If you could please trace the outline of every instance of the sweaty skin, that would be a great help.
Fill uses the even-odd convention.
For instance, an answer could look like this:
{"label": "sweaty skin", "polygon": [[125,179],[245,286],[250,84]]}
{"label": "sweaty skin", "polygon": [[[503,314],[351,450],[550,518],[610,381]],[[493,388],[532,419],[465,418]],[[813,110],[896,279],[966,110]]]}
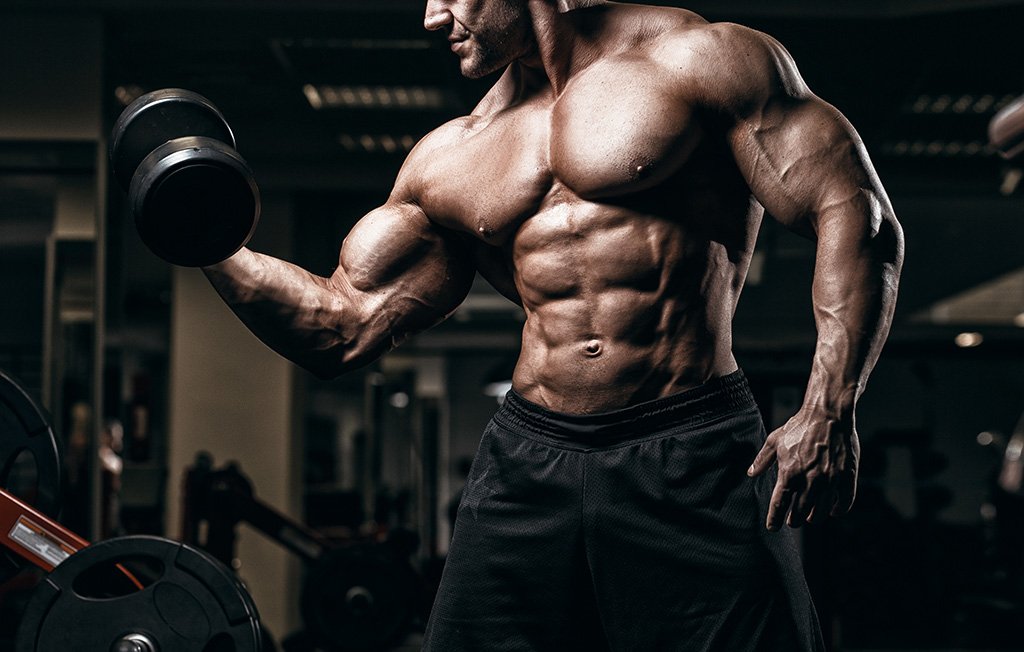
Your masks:
{"label": "sweaty skin", "polygon": [[889,329],[903,254],[902,232],[858,134],[839,112],[810,92],[783,46],[764,34],[733,24],[711,23],[684,9],[563,0],[429,0],[424,25],[446,32],[465,76],[475,77],[506,69],[472,114],[430,132],[411,152],[386,203],[362,219],[344,240],[337,270],[327,279],[247,249],[206,271],[217,290],[254,333],[282,354],[322,376],[331,377],[369,362],[410,336],[441,321],[461,304],[477,271],[527,313],[513,386],[524,398],[558,411],[580,414],[607,411],[675,393],[736,370],[731,325],[764,212],[817,243],[812,299],[819,337],[804,403],[797,415],[770,437],[750,469],[756,475],[778,462],[779,476],[768,517],[770,530],[847,511],[854,499],[859,448],[853,411]]}

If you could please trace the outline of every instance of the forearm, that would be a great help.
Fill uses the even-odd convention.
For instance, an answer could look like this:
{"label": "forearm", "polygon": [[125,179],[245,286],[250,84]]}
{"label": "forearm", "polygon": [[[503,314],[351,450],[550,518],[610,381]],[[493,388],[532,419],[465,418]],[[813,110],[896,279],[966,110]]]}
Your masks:
{"label": "forearm", "polygon": [[852,418],[855,405],[878,358],[889,331],[894,311],[903,256],[903,234],[882,193],[863,189],[857,198],[823,212],[816,223],[817,253],[812,295],[817,334],[817,342],[804,404],[804,408],[821,411],[827,416],[839,419]]}
{"label": "forearm", "polygon": [[346,370],[364,363],[367,356],[366,346],[357,341],[355,333],[367,334],[358,316],[361,312],[357,302],[331,279],[317,276],[293,264],[243,248],[226,261],[203,269],[215,289],[246,326],[263,342],[280,354],[321,377],[334,377]]}

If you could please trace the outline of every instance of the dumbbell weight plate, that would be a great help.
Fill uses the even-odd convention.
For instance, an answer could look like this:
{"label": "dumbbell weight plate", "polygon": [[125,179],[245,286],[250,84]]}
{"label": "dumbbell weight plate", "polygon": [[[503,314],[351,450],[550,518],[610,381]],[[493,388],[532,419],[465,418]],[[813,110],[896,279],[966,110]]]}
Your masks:
{"label": "dumbbell weight plate", "polygon": [[[20,385],[4,372],[0,371],[0,487],[9,490],[22,500],[46,515],[56,518],[60,512],[61,492],[61,455],[57,440],[49,423],[43,412]],[[0,584],[14,574],[23,566],[19,558],[5,551],[0,550]],[[17,476],[25,471],[20,462],[25,451],[30,454],[35,468],[33,482],[29,487]]]}
{"label": "dumbbell weight plate", "polygon": [[[261,652],[262,646],[259,618],[250,596],[231,572],[212,557],[189,546],[158,537],[132,536],[97,543],[74,554],[52,571],[33,592],[19,626],[15,648],[16,652],[50,652],[59,650],[108,651],[135,634],[151,642],[159,652]],[[158,569],[157,576],[140,591],[119,592],[114,595],[97,595],[100,578],[123,579],[115,564],[121,564],[131,570],[140,563]]]}
{"label": "dumbbell weight plate", "polygon": [[123,111],[115,124],[112,134],[110,153],[115,178],[124,190],[128,191],[134,173],[143,160],[155,149],[168,141],[184,136],[200,136],[218,140],[234,148],[236,143],[233,133],[222,115],[211,102],[201,95],[184,89],[170,88],[148,93],[138,98]]}
{"label": "dumbbell weight plate", "polygon": [[260,211],[260,196],[250,168],[234,149],[215,139],[189,136],[172,140],[157,147],[139,165],[130,185],[129,198],[139,234],[147,246],[160,257],[176,265],[198,267],[220,262],[236,252],[249,240],[258,223]]}

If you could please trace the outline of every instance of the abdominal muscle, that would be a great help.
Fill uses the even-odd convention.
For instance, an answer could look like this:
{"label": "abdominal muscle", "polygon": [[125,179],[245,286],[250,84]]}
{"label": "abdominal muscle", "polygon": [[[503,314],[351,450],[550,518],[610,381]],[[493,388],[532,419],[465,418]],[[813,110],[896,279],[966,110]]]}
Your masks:
{"label": "abdominal muscle", "polygon": [[673,394],[737,369],[731,350],[731,321],[749,256],[727,251],[726,246],[694,234],[678,221],[577,200],[548,205],[521,226],[512,245],[516,283],[527,314],[520,356],[513,379],[514,389],[528,400],[560,412],[581,414],[612,410]]}

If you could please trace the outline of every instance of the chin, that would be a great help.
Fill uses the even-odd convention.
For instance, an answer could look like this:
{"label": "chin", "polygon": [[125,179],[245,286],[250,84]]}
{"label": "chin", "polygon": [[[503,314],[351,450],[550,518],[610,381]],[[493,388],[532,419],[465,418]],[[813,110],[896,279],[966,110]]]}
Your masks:
{"label": "chin", "polygon": [[489,75],[505,68],[511,63],[512,59],[506,60],[481,60],[480,58],[462,59],[460,70],[463,76],[470,79],[478,79]]}
{"label": "chin", "polygon": [[464,61],[460,67],[461,73],[465,78],[472,79],[478,79],[486,76],[494,71],[477,65],[472,62],[468,62]]}
{"label": "chin", "polygon": [[463,77],[470,79],[476,79],[482,76],[477,68],[469,62],[463,61],[460,64],[460,71]]}

